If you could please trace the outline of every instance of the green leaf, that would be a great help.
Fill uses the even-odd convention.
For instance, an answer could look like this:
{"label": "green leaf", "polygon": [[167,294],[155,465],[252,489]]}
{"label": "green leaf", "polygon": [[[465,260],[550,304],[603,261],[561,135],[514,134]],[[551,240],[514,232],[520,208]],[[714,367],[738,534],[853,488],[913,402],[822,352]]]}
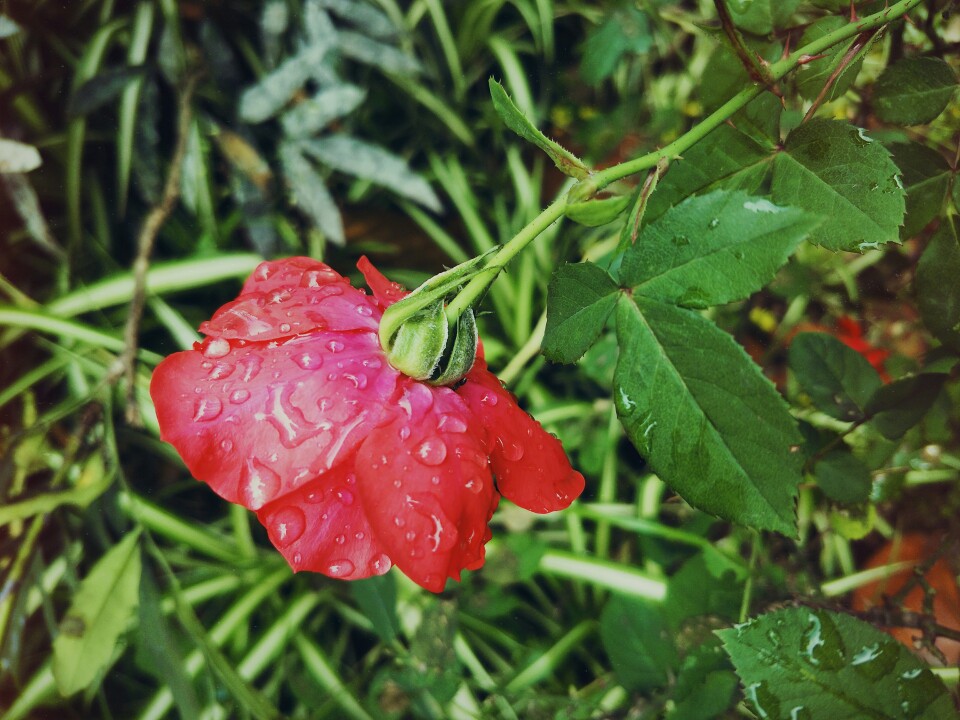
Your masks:
{"label": "green leaf", "polygon": [[916,235],[940,213],[949,190],[953,173],[948,163],[941,153],[931,148],[916,142],[896,143],[889,146],[894,161],[902,173],[902,180],[906,193],[906,212],[902,234],[903,239],[907,239]]}
{"label": "green leaf", "polygon": [[342,217],[336,204],[326,187],[323,177],[316,171],[310,161],[304,156],[298,143],[292,142],[283,142],[279,149],[279,156],[284,172],[284,179],[289,188],[295,202],[330,242],[341,245],[345,243],[345,238]]}
{"label": "green leaf", "polygon": [[782,398],[734,339],[697,313],[639,296],[621,296],[617,312],[617,334],[621,352],[615,375],[615,398],[617,411],[630,439],[664,482],[696,508],[750,526],[795,535],[794,503],[800,478],[800,436]]}
{"label": "green leaf", "polygon": [[799,4],[799,0],[728,0],[727,4],[732,19],[737,27],[756,34],[765,35],[771,32],[775,28],[784,27]]}
{"label": "green leaf", "polygon": [[891,160],[887,150],[867,136],[863,130],[843,122],[827,120],[812,120],[795,129],[787,138],[785,150],[775,157],[772,184],[772,196],[776,203],[801,207],[829,219],[811,236],[811,241],[832,250],[863,250],[899,240],[899,228],[904,218],[904,193],[898,178],[898,170]]}
{"label": "green leaf", "polygon": [[886,68],[874,85],[874,106],[877,116],[885,122],[903,125],[914,125],[927,123],[933,120],[947,108],[957,89],[957,75],[946,61],[933,57],[915,57],[902,59]]}
{"label": "green leaf", "polygon": [[391,643],[397,637],[399,626],[396,610],[396,579],[394,574],[389,574],[367,578],[350,584],[350,591],[357,604],[367,618],[372,624],[375,631],[384,642]]}
{"label": "green leaf", "polygon": [[661,604],[642,599],[613,594],[602,611],[600,619],[600,632],[603,645],[620,683],[629,690],[644,691],[661,687],[667,684],[671,670],[675,669],[679,663],[678,653],[671,634],[667,628]]}
{"label": "green leaf", "polygon": [[[823,101],[828,102],[844,95],[854,82],[862,66],[864,57],[873,42],[866,43],[850,58],[846,57],[851,48],[859,39],[855,38],[828,51],[826,56],[802,65],[797,72],[797,91],[804,99],[813,100],[817,98],[828,81],[832,83],[825,95]],[[800,40],[799,46],[805,46],[848,24],[847,18],[834,15],[818,19],[806,28]]]}
{"label": "green leaf", "polygon": [[864,419],[867,402],[882,383],[879,374],[862,355],[827,333],[808,332],[798,334],[791,343],[789,354],[789,364],[802,388],[810,397],[815,406],[832,417],[851,422]]}
{"label": "green leaf", "polygon": [[717,552],[707,552],[696,555],[684,563],[680,569],[670,577],[665,605],[671,625],[680,627],[691,618],[707,615],[733,621],[739,613],[746,573],[743,565],[738,565]]}
{"label": "green leaf", "polygon": [[320,131],[332,122],[353,112],[366,99],[366,91],[354,85],[345,83],[321,90],[312,97],[297,104],[281,116],[281,123],[287,137],[294,138],[303,138]]}
{"label": "green leaf", "polygon": [[244,90],[239,102],[239,117],[247,123],[260,123],[278,114],[313,75],[333,46],[331,42],[318,42],[310,45],[285,61],[277,68],[263,77],[254,85]]}
{"label": "green leaf", "polygon": [[609,198],[594,199],[578,202],[574,202],[567,205],[564,211],[565,216],[579,224],[591,227],[602,226],[615,220],[626,208],[630,202],[630,196],[617,196]]}
{"label": "green leaf", "polygon": [[81,85],[70,95],[65,112],[70,119],[87,115],[105,105],[121,94],[131,81],[144,77],[147,69],[142,65],[133,66],[126,65],[103,70],[94,77]]}
{"label": "green leaf", "polygon": [[960,248],[956,220],[944,219],[936,233],[932,238],[918,264],[915,283],[919,309],[925,324],[939,340],[956,351],[960,352],[960,260]]}
{"label": "green leaf", "polygon": [[899,439],[911,428],[920,422],[933,405],[940,393],[947,378],[947,374],[935,373],[922,373],[917,375],[901,378],[889,384],[881,386],[869,400],[865,411],[871,418],[870,424],[886,438],[892,440]]}
{"label": "green leaf", "polygon": [[773,155],[755,140],[727,125],[722,125],[686,152],[680,161],[674,162],[649,199],[644,222],[650,222],[659,217],[671,207],[693,194],[704,194],[714,189],[742,190],[748,193],[755,193],[760,190],[769,172]]}
{"label": "green leaf", "polygon": [[641,54],[648,51],[653,41],[646,13],[630,4],[622,4],[621,7],[614,8],[608,17],[598,26],[590,30],[582,51],[581,77],[590,85],[598,85],[615,71],[620,60],[624,55]]}
{"label": "green leaf", "polygon": [[406,161],[383,148],[343,134],[336,134],[312,140],[300,140],[300,147],[320,162],[334,169],[369,181],[387,188],[438,213],[442,208],[440,201],[426,180],[411,170]]}
{"label": "green leaf", "polygon": [[637,241],[626,251],[620,271],[621,283],[633,288],[635,294],[691,308],[703,308],[742,299],[766,285],[789,258],[793,251],[819,223],[819,219],[799,209],[776,206],[766,199],[753,197],[741,192],[717,191],[705,196],[692,198],[673,208],[653,223],[644,227]]}
{"label": "green leaf", "polygon": [[546,137],[519,109],[510,98],[501,84],[491,77],[489,81],[489,88],[494,108],[506,126],[522,138],[542,149],[551,159],[559,170],[569,176],[579,179],[587,177],[591,172],[584,162],[554,141]]}
{"label": "green leaf", "polygon": [[847,450],[837,450],[827,454],[816,463],[814,470],[818,485],[830,499],[843,504],[854,504],[864,502],[868,499],[871,487],[871,473],[864,463]]}
{"label": "green leaf", "polygon": [[763,615],[735,628],[717,631],[744,685],[745,696],[760,717],[774,719],[836,720],[843,718],[862,720],[945,720],[956,717],[950,697],[941,681],[905,647],[869,624],[842,614],[805,608],[789,608]]}
{"label": "green leaf", "polygon": [[108,551],[94,566],[80,585],[66,614],[60,623],[59,632],[53,644],[53,673],[61,695],[69,696],[89,686],[109,663],[114,653],[116,642],[134,616],[138,604],[141,563],[138,532],[134,532]]}
{"label": "green leaf", "polygon": [[544,355],[549,359],[558,362],[571,363],[580,358],[595,342],[617,302],[617,286],[609,275],[598,266],[588,262],[576,264],[565,264],[554,272],[548,289],[547,310],[547,323],[542,347]]}
{"label": "green leaf", "polygon": [[711,720],[720,716],[733,705],[734,695],[738,685],[738,680],[720,646],[719,642],[701,642],[685,657],[677,675],[676,683],[672,693],[672,707],[667,710],[663,720]]}

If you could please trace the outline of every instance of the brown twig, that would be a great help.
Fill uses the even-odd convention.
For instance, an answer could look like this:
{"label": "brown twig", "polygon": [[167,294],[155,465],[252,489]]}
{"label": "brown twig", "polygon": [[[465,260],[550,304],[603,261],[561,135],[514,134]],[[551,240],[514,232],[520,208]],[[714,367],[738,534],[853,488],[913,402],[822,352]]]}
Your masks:
{"label": "brown twig", "polygon": [[180,96],[176,143],[169,168],[161,199],[146,215],[137,240],[137,253],[132,268],[134,284],[127,320],[124,331],[124,349],[108,376],[109,383],[124,377],[126,384],[126,417],[129,424],[140,425],[141,420],[135,394],[135,377],[139,330],[146,299],[146,277],[154,245],[160,230],[173,211],[180,196],[180,187],[183,165],[186,154],[191,123],[193,118],[192,99],[201,74],[195,71],[187,77]]}
{"label": "brown twig", "polygon": [[713,0],[724,32],[741,62],[752,80],[765,86],[772,90],[775,83],[764,60],[747,48],[742,36],[733,21],[726,4],[726,0]]}

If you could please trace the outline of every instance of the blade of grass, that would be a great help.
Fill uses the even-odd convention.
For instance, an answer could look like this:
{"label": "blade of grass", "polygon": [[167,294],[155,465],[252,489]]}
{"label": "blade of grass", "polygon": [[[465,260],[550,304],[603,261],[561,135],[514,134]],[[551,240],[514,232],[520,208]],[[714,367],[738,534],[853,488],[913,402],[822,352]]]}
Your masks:
{"label": "blade of grass", "polygon": [[655,578],[627,566],[556,550],[548,550],[540,559],[539,570],[546,574],[580,581],[594,586],[607,588],[625,594],[660,602],[665,599],[667,587],[665,581]]}
{"label": "blade of grass", "polygon": [[330,693],[332,697],[347,716],[356,720],[374,720],[371,716],[367,713],[340,678],[334,666],[327,658],[318,645],[303,635],[298,634],[294,638],[294,642],[308,672],[315,681]]}
{"label": "blade of grass", "polygon": [[553,675],[564,659],[584,641],[598,626],[597,621],[590,619],[581,622],[555,644],[523,669],[506,685],[507,692],[517,692],[539,683]]}
{"label": "blade of grass", "polygon": [[[117,182],[118,204],[117,210],[120,217],[125,216],[128,194],[138,105],[144,78],[140,76],[132,80],[124,90],[121,98],[117,138]],[[154,3],[150,0],[141,0],[136,9],[127,60],[129,66],[141,65],[145,62],[154,20]]]}

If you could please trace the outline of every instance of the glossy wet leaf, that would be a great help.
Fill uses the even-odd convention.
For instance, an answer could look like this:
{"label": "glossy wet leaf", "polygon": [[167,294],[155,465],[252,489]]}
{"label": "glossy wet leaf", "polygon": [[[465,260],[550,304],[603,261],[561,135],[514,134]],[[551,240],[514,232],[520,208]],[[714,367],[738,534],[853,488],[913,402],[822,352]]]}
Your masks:
{"label": "glossy wet leaf", "polygon": [[613,594],[600,615],[600,633],[604,649],[609,657],[620,683],[629,690],[645,691],[666,685],[671,672],[679,663],[678,653],[672,636],[668,629],[661,605],[638,598],[629,597]]}
{"label": "glossy wet leaf", "polygon": [[795,535],[794,503],[800,478],[799,434],[781,396],[733,338],[697,313],[636,295],[619,299],[617,314],[617,334],[621,353],[615,376],[614,398],[619,416],[629,438],[664,482],[694,507],[744,525]]}
{"label": "glossy wet leaf", "polygon": [[544,355],[550,360],[569,363],[578,360],[597,339],[617,302],[617,287],[612,279],[603,269],[589,262],[574,264],[566,264],[556,270],[550,282],[547,305],[547,322],[543,345]]}
{"label": "glossy wet leaf", "polygon": [[862,129],[839,121],[814,119],[803,124],[788,136],[785,147],[775,158],[771,189],[774,202],[803,208],[826,219],[812,235],[810,241],[833,250],[863,251],[886,243],[899,241],[899,229],[904,219],[904,193],[898,178],[899,171],[892,161],[889,152]]}
{"label": "glossy wet leaf", "polygon": [[942,682],[905,647],[871,625],[847,615],[802,607],[784,609],[760,616],[746,623],[717,632],[740,677],[747,703],[760,717],[813,720],[835,720],[839,718],[855,718],[861,720],[943,720],[956,717],[952,702]]}
{"label": "glossy wet leaf", "polygon": [[351,594],[366,618],[371,622],[376,633],[386,642],[391,642],[397,637],[399,623],[396,612],[396,580],[394,575],[388,575],[376,576],[355,582],[350,585]]}
{"label": "glossy wet leaf", "polygon": [[862,355],[831,335],[824,333],[800,333],[792,341],[789,352],[789,364],[803,390],[808,394],[816,407],[834,418],[851,422],[863,419],[868,401],[882,383],[878,373]]}
{"label": "glossy wet leaf", "polygon": [[903,184],[906,192],[906,212],[902,234],[904,240],[913,237],[941,212],[948,192],[953,174],[949,164],[941,153],[917,142],[896,143],[889,146],[894,161],[901,171]]}
{"label": "glossy wet leaf", "polygon": [[537,146],[549,156],[559,170],[565,174],[580,179],[586,177],[590,171],[583,161],[554,141],[548,138],[525,116],[511,99],[502,85],[491,77],[488,84],[491,97],[495,110],[507,127],[521,137]]}
{"label": "glossy wet leaf", "polygon": [[831,500],[843,504],[852,504],[864,502],[868,499],[871,486],[871,477],[869,469],[863,462],[847,450],[836,450],[827,454],[816,463],[814,470],[818,485]]}
{"label": "glossy wet leaf", "polygon": [[141,563],[138,533],[131,533],[121,542],[109,550],[94,566],[81,583],[67,612],[60,622],[59,632],[53,644],[53,670],[58,688],[63,695],[70,695],[88,687],[107,666],[113,655],[116,643],[134,616],[138,604]]}
{"label": "glossy wet leaf", "polygon": [[875,112],[879,118],[885,122],[904,125],[916,125],[931,122],[947,108],[957,89],[957,74],[946,61],[935,57],[911,57],[902,59],[887,67],[875,83],[873,98]]}
{"label": "glossy wet leaf", "polygon": [[644,222],[650,222],[658,218],[671,207],[677,205],[690,195],[705,194],[717,189],[740,190],[750,194],[759,192],[770,171],[773,154],[757,141],[742,132],[727,125],[722,125],[684,154],[683,158],[672,163],[668,172],[658,184],[657,189],[649,199]]}
{"label": "glossy wet leaf", "polygon": [[942,342],[955,350],[960,351],[960,283],[956,282],[960,274],[960,245],[956,221],[945,219],[936,233],[931,239],[918,264],[915,285],[919,310],[927,328]]}
{"label": "glossy wet leaf", "polygon": [[703,308],[742,299],[762,288],[786,262],[794,250],[819,224],[819,219],[799,209],[778,206],[763,198],[752,197],[742,192],[717,191],[705,196],[692,198],[673,208],[653,223],[644,227],[635,243],[626,251],[620,271],[621,282],[637,295],[690,308]]}

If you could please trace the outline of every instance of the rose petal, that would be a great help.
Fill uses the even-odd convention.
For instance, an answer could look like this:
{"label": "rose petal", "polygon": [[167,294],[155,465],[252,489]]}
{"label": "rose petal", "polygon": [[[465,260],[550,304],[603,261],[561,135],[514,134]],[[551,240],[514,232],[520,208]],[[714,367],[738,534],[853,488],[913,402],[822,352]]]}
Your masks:
{"label": "rose petal", "polygon": [[300,257],[279,261],[262,263],[246,282],[237,299],[222,306],[210,320],[201,324],[200,331],[209,337],[229,340],[268,341],[294,336],[316,330],[345,331],[362,330],[377,331],[381,310],[371,299],[324,263]]}
{"label": "rose petal", "polygon": [[178,352],[164,360],[154,372],[151,388],[163,439],[174,445],[196,479],[206,482],[222,497],[256,511],[340,463],[382,419],[400,376],[384,359],[375,334],[366,332],[349,334],[316,332],[284,343],[256,343],[237,348],[226,343],[226,351],[212,344],[207,346],[208,355],[195,351]]}
{"label": "rose petal", "polygon": [[490,460],[500,494],[522,507],[536,513],[547,513],[565,508],[583,492],[585,482],[582,475],[572,469],[558,439],[543,430],[539,423],[519,407],[515,398],[486,367],[486,363],[479,357],[464,383],[456,391],[464,400],[486,429],[491,447]]}
{"label": "rose petal", "polygon": [[391,281],[376,269],[366,256],[362,256],[358,262],[357,267],[363,275],[367,284],[371,289],[378,305],[384,309],[406,296],[410,293],[400,284]]}
{"label": "rose petal", "polygon": [[407,380],[397,404],[401,409],[392,422],[374,430],[360,448],[357,461],[360,494],[373,530],[395,564],[416,583],[434,592],[442,591],[448,577],[459,580],[462,569],[479,567],[484,561],[484,544],[490,536],[487,524],[498,501],[488,465],[483,429],[458,396],[447,388],[434,388]]}
{"label": "rose petal", "polygon": [[359,499],[353,457],[349,457],[329,471],[307,482],[280,499],[270,503],[256,512],[267,531],[271,541],[295,571],[307,570],[342,579],[358,579],[386,573],[392,563],[372,530],[362,503]]}

